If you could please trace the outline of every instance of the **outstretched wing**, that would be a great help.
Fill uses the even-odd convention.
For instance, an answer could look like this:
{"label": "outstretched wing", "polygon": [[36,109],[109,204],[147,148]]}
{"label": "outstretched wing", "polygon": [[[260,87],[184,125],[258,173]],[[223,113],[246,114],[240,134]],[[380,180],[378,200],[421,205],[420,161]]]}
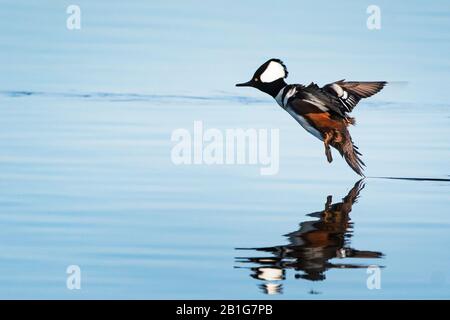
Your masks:
{"label": "outstretched wing", "polygon": [[346,82],[343,80],[325,85],[322,89],[333,96],[336,97],[339,102],[339,107],[343,113],[347,112],[351,112],[353,109],[362,98],[366,98],[371,96],[379,92],[388,82],[383,81],[377,82]]}

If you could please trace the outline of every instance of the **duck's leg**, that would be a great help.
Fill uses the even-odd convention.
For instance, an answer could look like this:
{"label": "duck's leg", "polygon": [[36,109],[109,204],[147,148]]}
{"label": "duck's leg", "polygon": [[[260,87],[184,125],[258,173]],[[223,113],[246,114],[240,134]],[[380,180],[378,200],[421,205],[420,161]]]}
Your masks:
{"label": "duck's leg", "polygon": [[327,200],[325,204],[325,208],[324,211],[326,211],[330,209],[332,204],[332,195],[329,195],[327,198]]}
{"label": "duck's leg", "polygon": [[329,144],[332,138],[332,136],[331,132],[326,132],[324,135],[324,141],[325,152],[327,159],[327,160],[330,164],[333,161],[330,146],[330,144]]}

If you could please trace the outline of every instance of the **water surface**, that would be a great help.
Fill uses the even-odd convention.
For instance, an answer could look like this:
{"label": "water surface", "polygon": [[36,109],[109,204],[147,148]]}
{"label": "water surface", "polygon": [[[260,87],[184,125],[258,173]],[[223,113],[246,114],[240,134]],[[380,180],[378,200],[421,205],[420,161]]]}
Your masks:
{"label": "water surface", "polygon": [[[357,1],[341,3],[308,3],[300,5],[291,1],[274,6],[273,2],[251,1],[230,6],[227,1],[206,5],[195,2],[137,2],[78,1],[82,11],[82,30],[69,32],[65,27],[66,6],[52,1],[27,2],[3,1],[0,19],[0,174],[0,298],[47,298],[80,299],[102,298],[205,299],[331,299],[449,298],[450,267],[450,182],[450,106],[448,102],[449,65],[448,2],[438,0],[424,7],[418,0],[403,4],[381,1],[382,30],[368,31],[365,24],[367,3]],[[361,181],[335,152],[333,164],[327,164],[322,146],[272,101],[257,91],[234,88],[234,83],[247,80],[258,65],[274,55],[285,60],[290,71],[289,81],[322,84],[343,78],[354,80],[387,80],[393,83],[372,99],[360,103],[353,113],[358,124],[350,130],[367,166],[367,178]],[[192,129],[195,120],[202,120],[205,128],[280,129],[280,170],[276,176],[261,176],[257,165],[175,165],[171,160],[171,133],[178,128]],[[66,289],[66,267],[78,264],[82,273],[81,291]],[[381,289],[367,289],[367,266],[381,267]]]}

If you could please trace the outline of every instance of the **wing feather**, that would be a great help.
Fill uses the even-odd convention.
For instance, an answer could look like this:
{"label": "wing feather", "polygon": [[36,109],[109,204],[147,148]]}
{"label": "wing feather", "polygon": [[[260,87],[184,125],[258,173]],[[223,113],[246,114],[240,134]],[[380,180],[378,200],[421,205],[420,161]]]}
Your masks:
{"label": "wing feather", "polygon": [[351,112],[358,103],[362,98],[367,98],[377,93],[383,89],[387,82],[383,81],[361,82],[351,81],[352,82],[347,82],[343,80],[341,80],[325,85],[322,89],[337,98],[340,104],[340,106],[343,112]]}

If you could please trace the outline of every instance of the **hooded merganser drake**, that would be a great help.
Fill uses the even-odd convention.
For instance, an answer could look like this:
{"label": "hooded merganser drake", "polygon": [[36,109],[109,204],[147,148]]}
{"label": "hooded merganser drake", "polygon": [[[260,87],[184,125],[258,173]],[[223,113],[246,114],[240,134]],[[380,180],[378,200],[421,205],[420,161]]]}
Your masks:
{"label": "hooded merganser drake", "polygon": [[362,176],[364,163],[360,158],[361,154],[353,142],[347,127],[351,124],[355,125],[355,120],[348,115],[362,98],[367,98],[377,93],[386,85],[386,81],[370,82],[349,82],[342,80],[328,84],[321,88],[313,82],[307,86],[299,84],[287,84],[284,79],[289,75],[286,67],[280,59],[270,59],[258,68],[251,80],[245,83],[235,84],[239,87],[254,87],[272,96],[282,108],[286,110],[304,129],[319,139],[323,141],[328,162],[332,162],[331,146],[338,150],[352,169],[358,174]]}

